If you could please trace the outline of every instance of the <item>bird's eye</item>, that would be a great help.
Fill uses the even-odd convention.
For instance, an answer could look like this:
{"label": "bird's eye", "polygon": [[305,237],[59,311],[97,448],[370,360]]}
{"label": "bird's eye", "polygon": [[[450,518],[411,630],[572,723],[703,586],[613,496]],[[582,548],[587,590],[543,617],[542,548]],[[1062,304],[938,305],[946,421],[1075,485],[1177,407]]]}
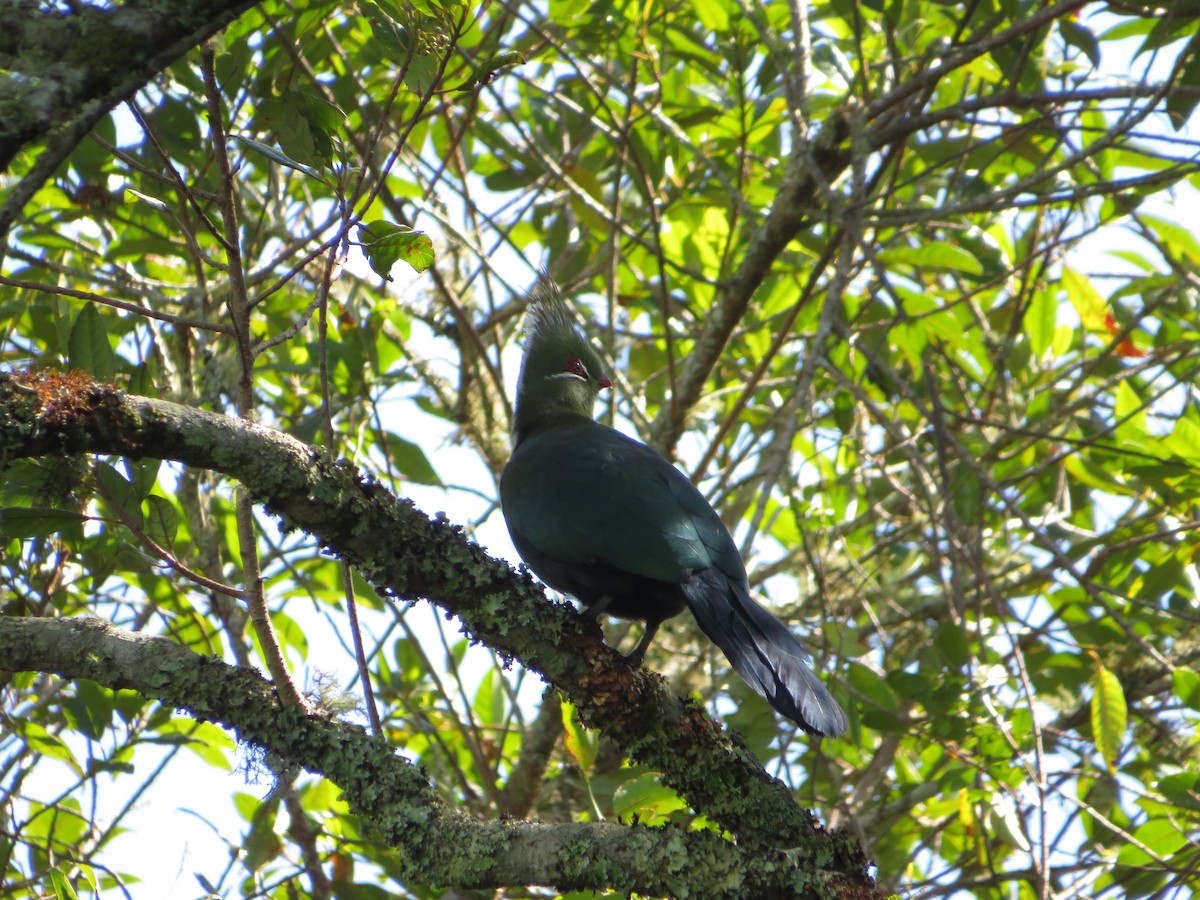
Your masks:
{"label": "bird's eye", "polygon": [[579,358],[575,357],[571,357],[565,362],[563,371],[587,380],[589,377],[587,370]]}

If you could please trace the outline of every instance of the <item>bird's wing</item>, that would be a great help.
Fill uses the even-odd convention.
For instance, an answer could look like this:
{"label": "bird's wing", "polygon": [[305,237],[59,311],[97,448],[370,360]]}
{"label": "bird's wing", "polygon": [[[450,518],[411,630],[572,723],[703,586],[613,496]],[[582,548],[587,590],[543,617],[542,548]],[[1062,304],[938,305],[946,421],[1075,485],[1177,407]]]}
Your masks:
{"label": "bird's wing", "polygon": [[734,544],[710,505],[681,472],[651,449],[599,423],[581,422],[541,429],[520,444],[505,471],[500,489],[508,526],[542,553],[571,566],[604,563],[631,574],[678,584],[694,572],[715,565],[724,570],[730,566],[745,575]]}

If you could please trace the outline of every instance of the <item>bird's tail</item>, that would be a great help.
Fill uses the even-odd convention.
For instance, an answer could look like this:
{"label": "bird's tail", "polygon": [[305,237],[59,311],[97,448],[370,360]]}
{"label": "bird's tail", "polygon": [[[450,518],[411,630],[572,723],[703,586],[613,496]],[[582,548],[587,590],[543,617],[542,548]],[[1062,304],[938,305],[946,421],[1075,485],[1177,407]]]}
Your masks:
{"label": "bird's tail", "polygon": [[786,626],[753,600],[744,588],[732,583],[719,569],[708,569],[696,574],[682,587],[689,606],[702,631],[719,646],[739,675],[779,713],[795,722],[808,733],[835,736],[847,731],[848,723],[845,713],[810,667],[811,655]]}

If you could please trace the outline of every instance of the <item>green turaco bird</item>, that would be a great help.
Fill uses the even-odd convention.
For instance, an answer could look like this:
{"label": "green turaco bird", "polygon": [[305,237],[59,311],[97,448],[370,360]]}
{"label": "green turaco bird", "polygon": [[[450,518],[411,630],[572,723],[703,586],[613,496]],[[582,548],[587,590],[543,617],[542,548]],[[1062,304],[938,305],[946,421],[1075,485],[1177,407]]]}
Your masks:
{"label": "green turaco bird", "polygon": [[707,500],[677,468],[649,447],[593,420],[592,411],[599,389],[612,386],[603,361],[578,330],[564,302],[550,288],[529,308],[515,410],[514,451],[502,474],[500,489],[503,513],[515,547],[528,566],[549,586],[580,599],[588,616],[608,615],[645,621],[645,632],[630,658],[639,664],[661,622],[689,608],[702,630],[723,651],[736,671],[779,712],[812,734],[837,735],[847,730],[846,715],[811,669],[808,651],[784,625],[751,598],[744,564],[728,531]]}

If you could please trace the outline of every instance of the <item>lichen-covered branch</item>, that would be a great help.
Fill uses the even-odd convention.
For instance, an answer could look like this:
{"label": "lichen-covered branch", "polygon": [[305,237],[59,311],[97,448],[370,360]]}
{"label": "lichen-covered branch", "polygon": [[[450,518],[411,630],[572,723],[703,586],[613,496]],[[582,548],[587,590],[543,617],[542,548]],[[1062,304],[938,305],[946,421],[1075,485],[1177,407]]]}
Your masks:
{"label": "lichen-covered branch", "polygon": [[6,26],[0,33],[0,66],[6,73],[0,81],[0,169],[6,168],[21,146],[70,121],[89,104],[99,100],[111,106],[141,86],[170,63],[256,4],[247,0],[186,0],[159,7],[139,4],[112,7],[82,6],[74,10],[26,4],[6,12]]}
{"label": "lichen-covered branch", "polygon": [[65,156],[106,112],[146,84],[152,77],[255,5],[254,0],[181,0],[159,6],[130,3],[109,8],[82,4],[70,11],[54,5],[5,3],[4,28],[0,30],[0,172],[5,172],[25,145],[51,135],[55,137],[34,166],[12,187],[0,210],[0,238],[4,237],[24,207]]}
{"label": "lichen-covered branch", "polygon": [[767,774],[747,750],[730,739],[697,705],[670,694],[660,676],[632,667],[601,641],[597,627],[564,605],[549,604],[531,579],[489,556],[448,521],[429,518],[346,463],[269,428],[177,404],[129,395],[79,377],[41,374],[0,377],[0,459],[48,454],[97,452],[173,460],[222,472],[240,481],[288,527],[301,528],[316,536],[326,548],[353,563],[383,596],[425,597],[461,619],[465,633],[539,672],[572,700],[586,724],[600,728],[638,761],[661,772],[664,783],[678,791],[692,807],[739,836],[739,844],[786,847],[799,866],[840,874],[866,885],[866,860],[853,836],[823,832],[782,783]]}
{"label": "lichen-covered branch", "polygon": [[494,888],[509,885],[550,885],[562,890],[606,889],[655,895],[721,897],[834,896],[836,873],[804,870],[784,851],[739,848],[713,833],[601,823],[550,825],[521,822],[478,823],[446,807],[418,769],[362,730],[280,703],[272,685],[251,669],[231,666],[214,657],[204,657],[168,639],[123,631],[100,619],[49,619],[0,616],[0,670],[52,672],[68,679],[90,679],[113,689],[128,689],[232,729],[240,740],[266,751],[287,767],[300,767],[322,774],[343,789],[347,804],[398,850],[405,875],[416,883]]}

